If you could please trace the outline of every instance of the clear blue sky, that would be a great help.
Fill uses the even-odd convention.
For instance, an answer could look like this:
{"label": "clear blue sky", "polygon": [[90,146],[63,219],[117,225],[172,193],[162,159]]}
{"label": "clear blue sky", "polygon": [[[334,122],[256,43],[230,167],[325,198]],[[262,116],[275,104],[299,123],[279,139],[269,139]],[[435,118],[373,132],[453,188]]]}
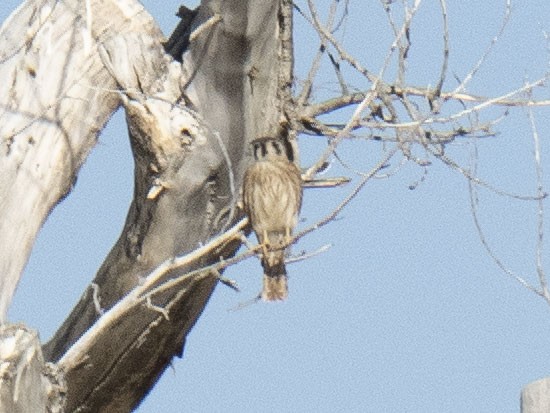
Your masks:
{"label": "clear blue sky", "polygon": [[[550,374],[550,306],[501,272],[482,249],[470,212],[467,182],[463,176],[434,160],[423,182],[413,192],[407,187],[423,177],[423,170],[409,162],[390,179],[374,179],[334,223],[304,239],[293,249],[311,251],[329,243],[333,247],[322,255],[290,266],[290,298],[285,304],[256,304],[235,312],[227,311],[255,296],[261,286],[261,266],[255,259],[232,268],[225,274],[237,280],[243,291],[239,294],[220,285],[188,339],[183,359],[176,359],[138,411],[142,413],[200,412],[337,412],[519,412],[519,392],[525,384]],[[39,237],[10,311],[10,319],[37,328],[47,341],[73,307],[120,233],[131,197],[133,167],[122,114],[118,113],[111,121],[78,178],[76,189],[52,214]],[[471,94],[498,96],[546,73],[550,56],[543,31],[550,31],[550,2],[541,0],[514,3],[510,22],[495,49],[468,88]],[[536,191],[532,138],[525,110],[516,110],[496,127],[501,134],[478,142],[480,176],[500,189],[528,196]],[[480,191],[480,218],[490,241],[504,263],[535,284],[536,203],[509,199],[484,190]],[[451,55],[447,90],[455,86],[452,75],[464,78],[500,27],[505,2],[462,1],[449,4]],[[364,65],[377,72],[392,40],[380,1],[350,0],[350,20],[340,35],[348,48]],[[435,85],[440,65],[441,41],[439,2],[425,0],[412,28],[408,77],[414,85]],[[307,190],[302,213],[304,228],[326,213],[352,189]],[[355,168],[366,171],[377,161],[378,146],[360,140],[344,145],[340,155]],[[178,21],[173,15],[181,2],[169,0],[162,4],[149,0],[144,3],[168,35]],[[297,76],[301,80],[316,38],[310,30],[297,27]],[[534,111],[543,147],[543,166],[550,157],[549,108]],[[302,138],[302,165],[309,165],[325,144],[322,138]],[[447,153],[465,165],[470,148],[464,140],[449,147]],[[338,87],[328,73],[315,92],[320,98]],[[0,19],[4,19],[19,2],[6,0],[0,4]],[[337,176],[350,173],[336,164],[326,174]],[[350,77],[353,86],[362,91],[368,87],[359,77]],[[503,113],[500,109],[481,116],[486,120]],[[320,10],[326,10],[326,0],[316,2]],[[548,247],[542,253],[548,271]],[[536,94],[548,99],[548,88]],[[550,190],[548,174],[545,178],[546,190]]]}

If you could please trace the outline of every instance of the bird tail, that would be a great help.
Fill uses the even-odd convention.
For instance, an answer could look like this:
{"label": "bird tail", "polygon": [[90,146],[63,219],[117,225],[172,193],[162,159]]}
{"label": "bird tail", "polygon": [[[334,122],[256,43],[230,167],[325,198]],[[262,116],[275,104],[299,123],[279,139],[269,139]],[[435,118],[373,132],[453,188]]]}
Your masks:
{"label": "bird tail", "polygon": [[280,250],[278,251],[270,251],[266,260],[262,262],[264,268],[263,287],[261,295],[262,300],[267,301],[272,301],[285,300],[288,295],[287,275],[284,260],[284,251]]}
{"label": "bird tail", "polygon": [[267,301],[272,301],[285,300],[288,295],[287,274],[282,274],[275,276],[271,276],[264,273],[263,282],[263,290],[261,296],[262,300]]}

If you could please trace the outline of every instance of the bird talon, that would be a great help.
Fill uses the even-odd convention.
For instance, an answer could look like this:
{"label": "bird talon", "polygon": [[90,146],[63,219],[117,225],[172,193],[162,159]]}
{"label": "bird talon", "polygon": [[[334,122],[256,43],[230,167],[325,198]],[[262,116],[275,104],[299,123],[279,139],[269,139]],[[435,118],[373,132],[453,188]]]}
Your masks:
{"label": "bird talon", "polygon": [[266,243],[262,243],[264,244],[261,244],[262,254],[264,258],[266,258],[268,253],[269,247],[270,246]]}

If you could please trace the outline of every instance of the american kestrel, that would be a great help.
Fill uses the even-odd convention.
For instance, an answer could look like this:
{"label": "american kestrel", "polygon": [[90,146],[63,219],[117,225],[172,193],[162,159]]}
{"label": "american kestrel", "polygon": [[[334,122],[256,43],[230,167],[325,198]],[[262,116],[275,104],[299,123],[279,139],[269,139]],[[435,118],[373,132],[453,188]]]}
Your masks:
{"label": "american kestrel", "polygon": [[255,162],[245,171],[243,186],[243,199],[244,207],[259,242],[262,246],[262,255],[261,262],[264,270],[263,287],[261,298],[265,301],[283,300],[288,296],[287,278],[284,260],[285,256],[284,246],[291,240],[292,233],[296,225],[301,205],[302,195],[301,174],[299,169],[294,162],[293,148],[288,140],[269,137],[262,137],[251,142]]}

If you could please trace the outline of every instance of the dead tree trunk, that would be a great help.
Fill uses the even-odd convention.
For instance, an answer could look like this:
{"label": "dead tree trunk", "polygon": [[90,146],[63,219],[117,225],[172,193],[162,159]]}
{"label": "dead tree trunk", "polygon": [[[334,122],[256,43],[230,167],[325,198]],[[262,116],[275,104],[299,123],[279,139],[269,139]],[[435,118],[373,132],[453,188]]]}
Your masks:
{"label": "dead tree trunk", "polygon": [[64,398],[66,387],[62,373],[52,364],[45,365],[41,349],[41,345],[36,332],[21,325],[1,325],[0,330],[0,412],[21,413],[38,412],[59,413],[63,412]]}
{"label": "dead tree trunk", "polygon": [[[1,84],[0,212],[6,218],[0,222],[0,313],[4,315],[37,233],[50,210],[69,192],[78,170],[96,141],[97,135],[119,103],[125,107],[135,163],[134,197],[121,236],[78,303],[51,341],[44,346],[45,357],[65,371],[67,383],[67,411],[93,411],[128,412],[140,402],[173,358],[182,352],[185,338],[205,306],[219,278],[219,259],[231,256],[240,244],[239,232],[247,222],[229,230],[239,219],[237,204],[242,175],[248,159],[247,143],[259,135],[279,133],[287,124],[284,119],[292,80],[291,9],[289,0],[270,2],[255,0],[204,0],[197,12],[182,13],[182,23],[167,46],[177,60],[165,54],[159,29],[137,1],[30,0],[2,27],[0,75],[9,80]],[[190,254],[176,265],[170,260],[184,254]]]}
{"label": "dead tree trunk", "polygon": [[531,383],[524,387],[521,394],[521,413],[546,413],[550,411],[550,378],[544,378]]}

